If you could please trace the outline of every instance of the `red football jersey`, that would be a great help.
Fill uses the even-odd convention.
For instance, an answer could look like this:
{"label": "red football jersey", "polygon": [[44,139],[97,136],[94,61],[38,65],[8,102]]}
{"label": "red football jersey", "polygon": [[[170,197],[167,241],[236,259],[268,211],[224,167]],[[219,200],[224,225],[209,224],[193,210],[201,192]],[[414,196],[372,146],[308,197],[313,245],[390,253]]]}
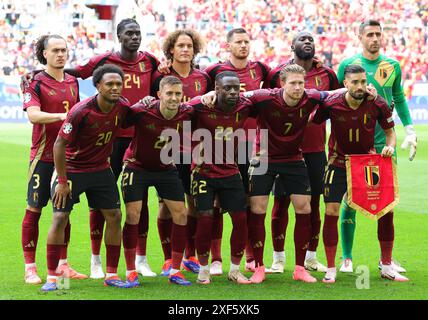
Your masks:
{"label": "red football jersey", "polygon": [[[203,152],[198,152],[198,157],[192,157],[192,168],[198,171],[201,175],[212,178],[220,178],[238,174],[239,170],[235,160],[236,158],[236,152],[237,140],[235,138],[236,130],[243,128],[245,122],[254,108],[250,100],[241,96],[236,106],[231,112],[225,112],[216,108],[209,108],[201,103],[200,98],[196,98],[188,103],[196,108],[192,130],[203,129],[208,130],[211,140],[211,144],[207,144],[211,151],[203,149]],[[192,141],[193,155],[195,155],[195,149],[205,145],[197,141]],[[232,154],[227,154],[227,145],[230,147],[234,146]],[[217,148],[221,143],[222,149]],[[242,129],[242,135],[246,134]]]}
{"label": "red football jersey", "polygon": [[[34,106],[39,107],[41,111],[51,113],[61,113],[68,112],[79,100],[79,89],[77,79],[69,74],[64,74],[64,79],[61,83],[52,78],[47,72],[43,71],[35,75],[34,79],[24,91],[24,98],[23,109],[25,110],[29,107]],[[40,160],[48,162],[53,162],[53,146],[62,124],[61,120],[50,124],[34,124],[32,132],[32,141],[30,157],[31,160]]]}
{"label": "red football jersey", "polygon": [[[325,66],[318,60],[314,59],[312,67],[307,73],[305,77],[305,89],[316,89],[320,91],[328,91],[338,89],[339,85],[337,77],[333,70]],[[319,124],[309,123],[305,130],[303,141],[301,147],[303,153],[320,152],[325,152],[326,134],[326,124],[325,123]],[[280,77],[280,72],[284,66],[294,63],[294,60],[290,60],[289,62],[279,65],[270,72],[264,84],[264,88],[281,88]]]}
{"label": "red football jersey", "polygon": [[127,125],[135,125],[135,135],[132,140],[130,145],[126,151],[124,158],[128,163],[128,167],[135,169],[151,171],[160,171],[167,170],[174,166],[174,163],[163,163],[161,159],[161,151],[165,145],[169,143],[169,139],[161,134],[164,129],[176,129],[180,136],[181,141],[184,121],[190,121],[193,113],[194,109],[188,105],[184,104],[180,104],[179,110],[175,117],[169,120],[164,118],[159,109],[160,101],[154,101],[150,106],[146,107],[139,103],[135,104],[131,109],[126,121]]}
{"label": "red football jersey", "polygon": [[[82,78],[85,79],[91,76],[93,72],[96,68],[105,64],[113,64],[119,66],[123,71],[125,75],[122,94],[131,104],[134,104],[144,97],[150,95],[150,87],[152,80],[152,74],[157,68],[159,61],[154,56],[147,52],[139,51],[136,59],[132,61],[123,60],[119,52],[107,52],[103,54],[92,57],[86,64],[81,65],[76,68]],[[122,129],[119,133],[118,137],[132,137],[135,128],[131,127],[126,129]]]}
{"label": "red football jersey", "polygon": [[329,140],[329,163],[339,167],[345,167],[345,155],[354,154],[366,154],[374,150],[374,138],[376,123],[378,122],[383,129],[389,129],[394,127],[394,123],[391,111],[386,102],[382,97],[378,96],[375,101],[368,101],[366,98],[359,107],[355,110],[349,107],[345,99],[346,93],[337,93],[329,96],[320,106],[315,115],[313,121],[318,124],[330,118],[331,124],[331,134]]}
{"label": "red football jersey", "polygon": [[[231,71],[236,72],[240,80],[240,88],[241,92],[250,91],[260,89],[263,83],[266,79],[270,71],[270,67],[263,63],[258,61],[254,62],[253,61],[249,61],[246,67],[242,69],[238,69],[234,67],[230,61],[227,61],[223,63],[218,63],[207,67],[204,71],[208,73],[213,83],[215,83],[215,79],[216,75],[224,71]],[[257,124],[255,118],[248,118],[244,126],[245,130],[253,129],[257,129]],[[247,137],[249,136],[247,133]]]}
{"label": "red football jersey", "polygon": [[68,141],[66,152],[66,161],[67,172],[91,172],[104,170],[110,167],[109,160],[113,147],[113,142],[116,137],[129,109],[130,105],[128,100],[122,97],[120,99],[109,113],[102,112],[99,107],[95,95],[82,101],[74,106],[64,122],[58,134]]}
{"label": "red football jersey", "polygon": [[[320,92],[316,90],[306,89],[299,103],[293,107],[288,106],[285,102],[283,96],[284,89],[264,89],[258,90],[244,94],[254,105],[257,109],[258,113],[257,122],[259,129],[268,129],[268,162],[287,162],[303,160],[301,146],[305,129],[307,125],[310,114],[314,111],[317,106],[327,95],[325,92]],[[259,151],[263,153],[263,149]]]}
{"label": "red football jersey", "polygon": [[[181,77],[175,70],[171,68],[171,75],[175,76],[181,80],[183,84],[183,95],[182,102],[187,102],[197,96],[200,96],[214,89],[210,78],[205,72],[198,69],[193,69],[187,77]],[[153,76],[152,87],[152,96],[157,97],[157,93],[159,90],[159,84],[162,78],[167,75],[162,74],[158,71],[156,71]],[[181,144],[180,151],[184,153],[190,153],[191,149],[186,147]],[[187,139],[192,139],[188,135]]]}
{"label": "red football jersey", "polygon": [[200,96],[214,89],[210,78],[207,73],[198,69],[192,69],[190,73],[187,77],[183,77],[178,74],[172,67],[169,75],[162,74],[158,71],[155,71],[152,78],[151,93],[152,96],[157,97],[157,93],[159,90],[159,84],[163,77],[170,75],[174,76],[180,79],[183,84],[183,97],[182,102],[187,102],[196,96]]}

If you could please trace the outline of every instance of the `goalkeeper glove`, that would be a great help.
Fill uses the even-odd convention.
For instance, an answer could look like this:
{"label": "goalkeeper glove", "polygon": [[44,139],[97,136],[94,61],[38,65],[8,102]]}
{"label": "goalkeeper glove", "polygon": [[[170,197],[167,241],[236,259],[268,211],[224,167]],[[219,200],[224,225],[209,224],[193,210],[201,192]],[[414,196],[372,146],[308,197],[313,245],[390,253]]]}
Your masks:
{"label": "goalkeeper glove", "polygon": [[406,149],[406,148],[410,147],[409,159],[411,162],[414,158],[416,154],[417,144],[417,138],[415,129],[413,125],[409,125],[405,126],[406,136],[401,146],[402,149]]}

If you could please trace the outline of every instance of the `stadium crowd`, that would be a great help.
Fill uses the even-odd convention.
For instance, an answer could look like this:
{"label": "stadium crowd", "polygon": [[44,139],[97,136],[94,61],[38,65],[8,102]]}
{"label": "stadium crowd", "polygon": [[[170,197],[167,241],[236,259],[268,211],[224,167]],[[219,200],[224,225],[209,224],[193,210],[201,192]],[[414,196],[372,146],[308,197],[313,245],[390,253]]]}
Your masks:
{"label": "stadium crowd", "polygon": [[[206,41],[206,46],[201,55],[213,62],[226,57],[224,35],[229,30],[240,25],[244,26],[253,37],[252,59],[264,61],[273,67],[291,56],[290,47],[293,34],[302,29],[306,29],[315,34],[318,55],[326,64],[336,70],[340,61],[345,57],[355,54],[358,49],[358,42],[356,31],[362,18],[368,16],[380,20],[384,27],[384,53],[399,60],[403,71],[403,81],[427,81],[428,74],[428,0],[401,0],[392,2],[385,0],[356,1],[342,0],[325,1],[281,0],[264,1],[258,0],[207,1],[137,0],[137,4],[141,10],[142,18],[152,28],[146,28],[146,49],[156,56],[161,56],[161,43],[165,35],[174,28],[189,27],[198,30]],[[18,75],[32,69],[38,64],[32,53],[34,40],[48,20],[55,27],[56,32],[66,35],[71,52],[69,64],[74,65],[113,46],[112,42],[101,39],[95,31],[96,17],[94,10],[86,7],[80,2],[64,0],[50,0],[36,3],[28,1],[0,1],[0,48],[1,52],[0,73],[6,75]]]}
{"label": "stadium crowd", "polygon": [[[198,30],[206,40],[206,46],[201,55],[213,62],[226,57],[223,34],[234,27],[243,25],[253,37],[253,59],[264,61],[273,67],[291,56],[290,47],[293,33],[305,28],[316,35],[317,52],[326,64],[336,70],[340,61],[345,57],[356,53],[358,46],[356,33],[360,20],[367,15],[381,21],[384,26],[384,53],[399,60],[403,71],[403,80],[428,80],[428,0],[396,1],[392,3],[386,0],[355,1],[339,0],[321,2],[296,0],[285,1],[277,0],[269,1],[257,0],[209,1],[203,0],[174,2],[176,1],[138,0],[137,4],[141,10],[143,21],[151,22],[152,27],[146,29],[146,40],[142,41],[155,56],[161,56],[161,41],[172,28],[189,27]],[[0,72],[5,75],[21,74],[36,67],[37,62],[33,56],[33,39],[45,30],[48,22],[54,24],[56,32],[66,35],[71,51],[69,64],[74,65],[97,53],[113,46],[112,42],[101,39],[95,31],[96,15],[94,11],[75,1],[59,0],[50,0],[35,4],[30,1],[2,1],[0,12],[0,48],[2,55]]]}

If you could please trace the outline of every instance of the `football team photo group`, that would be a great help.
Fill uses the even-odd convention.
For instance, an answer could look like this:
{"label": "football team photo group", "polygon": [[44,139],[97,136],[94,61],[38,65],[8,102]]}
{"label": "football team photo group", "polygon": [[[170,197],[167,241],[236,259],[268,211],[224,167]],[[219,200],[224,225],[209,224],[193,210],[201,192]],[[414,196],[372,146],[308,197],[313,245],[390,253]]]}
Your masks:
{"label": "football team photo group", "polygon": [[[359,15],[345,18],[352,23],[353,51],[344,50],[337,61],[326,59],[327,33],[303,19],[286,22],[280,12],[306,10],[317,2],[307,1],[292,11],[293,1],[256,2],[282,22],[289,45],[281,49],[272,45],[262,53],[250,18],[240,11],[247,1],[217,2],[216,16],[227,22],[229,9],[242,19],[224,29],[206,31],[211,27],[198,9],[209,2],[199,0],[193,14],[199,28],[190,22],[191,7],[178,7],[176,25],[167,30],[150,27],[133,14],[111,17],[110,24],[116,45],[97,54],[83,54],[84,61],[72,62],[78,47],[71,47],[69,35],[53,30],[35,35],[28,54],[38,65],[19,71],[21,106],[31,124],[20,152],[23,165],[16,166],[22,181],[8,174],[19,186],[18,202],[13,205],[15,223],[8,226],[20,243],[9,250],[18,279],[13,287],[24,294],[11,299],[56,298],[60,292],[86,291],[87,299],[98,299],[90,293],[106,290],[101,299],[136,299],[145,290],[145,299],[169,299],[155,290],[169,290],[180,299],[232,299],[250,299],[281,299],[281,292],[288,292],[284,298],[313,299],[383,299],[403,297],[414,287],[423,290],[418,273],[426,243],[416,229],[423,230],[424,216],[416,213],[406,218],[403,207],[418,191],[411,189],[412,181],[424,180],[423,176],[400,176],[426,154],[418,149],[418,138],[427,134],[422,126],[414,125],[409,101],[407,68],[385,48],[390,41],[390,21],[361,8]],[[220,46],[225,54],[208,60],[207,47]],[[75,12],[82,1],[46,1],[54,6],[74,5]],[[160,43],[159,50],[144,47],[149,33]],[[286,52],[287,58],[277,61],[267,57],[276,50]],[[136,1],[143,13],[158,2]],[[360,7],[369,6],[389,6],[381,1],[362,1]],[[13,160],[6,160],[7,149],[1,148],[6,168],[14,166]],[[82,95],[84,79],[92,89],[90,96]],[[427,29],[427,2],[424,11],[419,11]],[[424,8],[422,1],[411,1],[412,5]],[[364,295],[374,289],[378,297]],[[423,203],[411,202],[422,211]],[[337,10],[338,0],[328,4]],[[6,0],[1,10],[11,9]],[[384,288],[392,294],[378,295]],[[207,38],[213,32],[218,40]],[[290,7],[275,13],[280,6]]]}

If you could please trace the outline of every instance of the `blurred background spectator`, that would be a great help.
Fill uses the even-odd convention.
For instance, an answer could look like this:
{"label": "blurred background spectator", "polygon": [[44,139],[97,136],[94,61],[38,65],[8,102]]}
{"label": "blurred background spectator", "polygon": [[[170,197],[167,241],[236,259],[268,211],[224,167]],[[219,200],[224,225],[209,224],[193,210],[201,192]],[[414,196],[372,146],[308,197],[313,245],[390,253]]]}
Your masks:
{"label": "blurred background spectator", "polygon": [[[130,0],[121,2],[117,11],[116,22],[133,14],[139,22],[143,33],[142,50],[146,50],[158,57],[162,57],[161,44],[166,34],[174,29],[186,27],[198,30],[206,41],[206,45],[200,56],[204,66],[213,62],[226,59],[225,36],[230,29],[243,26],[253,38],[251,59],[264,61],[273,67],[291,57],[290,47],[292,38],[296,32],[305,29],[313,33],[316,39],[316,54],[325,63],[336,70],[341,60],[361,51],[357,36],[358,26],[364,18],[369,17],[381,21],[384,28],[384,53],[399,60],[403,71],[403,81],[408,89],[416,81],[428,81],[428,0],[326,0],[319,1],[313,0],[186,0],[182,1],[170,0]],[[9,75],[19,75],[40,66],[33,56],[33,42],[40,35],[48,32],[62,34],[67,40],[70,51],[69,65],[76,65],[96,54],[118,46],[114,40],[102,39],[96,31],[97,15],[94,9],[88,8],[83,0],[47,0],[43,1],[15,0],[0,0],[0,74]],[[132,3],[132,12],[120,8],[123,2]]]}

